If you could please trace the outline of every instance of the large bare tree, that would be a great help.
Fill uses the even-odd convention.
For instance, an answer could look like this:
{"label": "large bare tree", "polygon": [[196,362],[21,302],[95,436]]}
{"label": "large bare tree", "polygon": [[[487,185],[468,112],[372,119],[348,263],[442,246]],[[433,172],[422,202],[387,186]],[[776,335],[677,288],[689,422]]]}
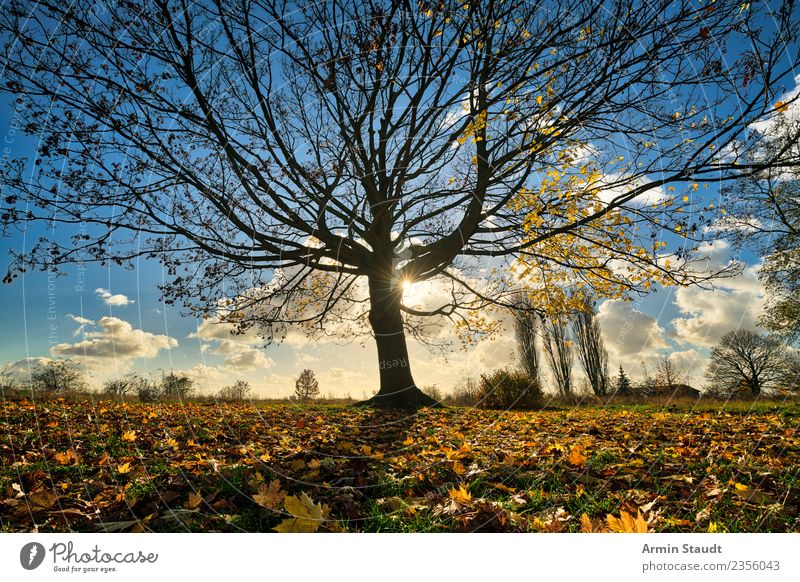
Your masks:
{"label": "large bare tree", "polygon": [[779,387],[783,384],[794,384],[788,378],[793,366],[793,356],[781,342],[774,337],[762,335],[746,328],[726,333],[720,340],[719,344],[712,349],[710,361],[705,374],[709,383],[708,387],[712,392],[732,394],[743,388],[755,396]]}
{"label": "large bare tree", "polygon": [[[522,285],[544,311],[564,297],[552,297],[561,283],[590,286],[603,297],[648,290],[655,283],[689,284],[709,277],[689,267],[710,211],[684,204],[671,190],[692,192],[709,183],[736,179],[763,167],[790,163],[780,150],[768,160],[749,161],[746,127],[773,112],[774,97],[789,79],[797,27],[790,2],[742,3],[723,0],[701,6],[690,0],[557,0],[416,1],[148,0],[102,4],[92,1],[10,0],[1,15],[3,88],[13,99],[25,131],[40,138],[34,166],[17,159],[5,168],[1,219],[9,229],[40,221],[58,229],[12,263],[6,280],[29,268],[53,269],[71,261],[104,261],[126,265],[143,256],[162,260],[172,278],[162,289],[167,300],[183,302],[209,318],[244,329],[254,325],[268,340],[299,324],[312,334],[372,332],[377,346],[380,386],[375,405],[416,406],[433,402],[414,386],[405,334],[426,338],[424,317],[453,320],[464,338],[493,329],[482,315],[488,306],[514,307],[510,298]],[[434,279],[449,290],[450,298],[435,306],[404,305],[403,287]],[[682,238],[675,252],[667,253],[665,231]]]}

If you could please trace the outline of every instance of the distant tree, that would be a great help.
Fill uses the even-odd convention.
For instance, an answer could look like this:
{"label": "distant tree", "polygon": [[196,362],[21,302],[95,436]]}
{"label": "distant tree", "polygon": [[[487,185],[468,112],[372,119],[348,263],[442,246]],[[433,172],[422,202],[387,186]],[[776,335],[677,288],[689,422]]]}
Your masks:
{"label": "distant tree", "polygon": [[435,385],[432,385],[422,388],[422,391],[431,398],[438,403],[442,402],[444,398],[443,399],[442,391]]}
{"label": "distant tree", "polygon": [[[760,272],[766,290],[766,305],[759,323],[788,342],[800,342],[800,163],[777,168],[766,167],[723,191],[725,204],[728,211],[727,218],[716,227],[743,247],[759,250],[764,259]],[[800,155],[800,146],[796,139],[798,128],[797,117],[786,103],[779,107],[763,134],[760,145],[749,152],[750,161],[765,159],[779,151],[791,152],[795,156]]]}
{"label": "distant tree", "polygon": [[457,406],[475,406],[479,404],[481,397],[481,387],[478,379],[471,377],[464,378],[455,385],[450,396],[447,401],[451,404]]}
{"label": "distant tree", "polygon": [[578,357],[583,369],[587,376],[594,395],[601,396],[606,395],[608,388],[608,354],[605,348],[594,303],[587,299],[581,302],[581,308],[575,312],[571,324],[573,337],[577,348]]}
{"label": "distant tree", "polygon": [[725,392],[731,394],[743,388],[755,396],[765,391],[780,387],[792,365],[792,358],[785,345],[775,337],[744,329],[740,329],[725,334],[711,352],[710,359],[705,375],[709,383],[708,389],[715,393]]}
{"label": "distant tree", "polygon": [[623,366],[621,364],[619,367],[619,371],[614,383],[614,394],[622,396],[630,395],[632,386],[631,382],[624,370]]}
{"label": "distant tree", "polygon": [[516,306],[514,324],[516,344],[516,349],[520,367],[530,380],[540,384],[540,364],[537,344],[538,328],[538,322],[539,318],[528,293],[519,293],[515,302]]}
{"label": "distant tree", "polygon": [[317,380],[313,371],[305,368],[295,382],[295,395],[298,400],[305,401],[310,400],[317,397],[320,392],[318,380]]}
{"label": "distant tree", "polygon": [[164,376],[163,374],[160,384],[160,395],[164,397],[176,399],[182,401],[191,396],[194,388],[192,380],[186,376],[172,371]]}
{"label": "distant tree", "polygon": [[155,402],[159,400],[161,396],[160,388],[158,383],[154,381],[146,379],[136,387],[136,391],[137,397],[140,402]]}
{"label": "distant tree", "polygon": [[574,356],[568,330],[568,321],[565,315],[552,315],[542,318],[542,332],[544,349],[548,359],[549,366],[554,378],[559,392],[564,396],[570,396],[572,392],[572,368]]}
{"label": "distant tree", "polygon": [[232,384],[221,388],[218,394],[218,399],[225,401],[242,401],[250,398],[252,393],[250,385],[247,381],[241,380],[237,380]]}
{"label": "distant tree", "polygon": [[682,374],[675,365],[672,360],[671,355],[665,354],[660,357],[657,365],[656,378],[656,383],[660,386],[664,386],[670,389],[674,388],[680,381]]}
{"label": "distant tree", "polygon": [[103,392],[115,398],[122,399],[125,395],[134,393],[142,380],[144,379],[134,374],[129,374],[122,377],[106,381],[103,385]]}
{"label": "distant tree", "polygon": [[78,366],[74,363],[68,360],[53,360],[33,371],[31,378],[34,389],[51,393],[69,391],[78,391],[86,389],[87,385],[83,375]]}

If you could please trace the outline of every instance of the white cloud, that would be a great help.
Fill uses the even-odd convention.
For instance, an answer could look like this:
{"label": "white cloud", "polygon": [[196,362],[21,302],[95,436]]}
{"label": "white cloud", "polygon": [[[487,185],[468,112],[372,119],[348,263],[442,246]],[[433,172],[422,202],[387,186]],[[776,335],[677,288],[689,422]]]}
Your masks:
{"label": "white cloud", "polygon": [[71,343],[59,343],[50,348],[51,354],[57,356],[74,356],[97,360],[116,359],[152,358],[157,356],[160,351],[178,346],[177,340],[165,335],[160,335],[133,328],[131,324],[115,317],[105,316],[98,321],[101,331],[85,332],[82,341]]}
{"label": "white cloud", "polygon": [[22,381],[30,380],[30,375],[39,368],[44,366],[55,360],[47,357],[28,357],[4,365],[3,370],[11,378]]}
{"label": "white cloud", "polygon": [[272,359],[264,355],[262,351],[254,348],[245,348],[230,354],[224,361],[224,366],[237,370],[243,370],[266,369],[271,367],[276,363]]}
{"label": "white cloud", "polygon": [[659,326],[657,319],[636,309],[631,303],[617,300],[607,300],[598,307],[598,316],[606,347],[610,353],[621,359],[633,359],[637,361],[643,356],[651,356],[658,350],[669,347],[664,335],[664,329]]}
{"label": "white cloud", "polygon": [[135,302],[125,295],[121,294],[112,294],[108,289],[98,288],[94,291],[108,306],[126,306]]}

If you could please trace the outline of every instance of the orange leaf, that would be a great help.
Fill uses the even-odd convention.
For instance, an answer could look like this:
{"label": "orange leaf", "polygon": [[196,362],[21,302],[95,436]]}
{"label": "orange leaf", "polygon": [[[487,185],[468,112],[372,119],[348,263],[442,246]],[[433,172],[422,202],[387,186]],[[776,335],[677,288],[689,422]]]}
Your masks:
{"label": "orange leaf", "polygon": [[621,510],[619,519],[609,513],[606,518],[609,529],[613,532],[620,533],[645,533],[652,532],[647,521],[644,518],[641,512],[637,510],[637,514],[636,518],[625,510]]}
{"label": "orange leaf", "polygon": [[576,467],[583,467],[585,464],[588,458],[583,447],[579,445],[575,445],[577,446],[572,447],[568,456],[568,462],[572,465]]}
{"label": "orange leaf", "polygon": [[54,456],[55,460],[61,465],[77,465],[79,461],[76,452],[71,448],[66,451],[62,453],[56,453]]}

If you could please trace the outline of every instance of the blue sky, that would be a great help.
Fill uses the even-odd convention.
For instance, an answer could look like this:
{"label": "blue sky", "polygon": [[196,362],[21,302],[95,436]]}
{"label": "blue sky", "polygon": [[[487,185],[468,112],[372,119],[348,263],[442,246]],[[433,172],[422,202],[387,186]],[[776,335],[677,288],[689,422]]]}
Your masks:
{"label": "blue sky", "polygon": [[[212,391],[237,379],[247,379],[262,396],[285,396],[293,392],[293,379],[307,366],[317,371],[323,394],[349,395],[358,398],[371,394],[377,387],[376,350],[369,337],[360,342],[342,343],[332,340],[312,342],[294,332],[283,345],[262,346],[258,338],[250,334],[233,338],[223,328],[184,314],[180,308],[161,303],[157,286],[166,279],[159,263],[142,261],[133,270],[93,264],[65,266],[65,275],[58,277],[38,272],[25,273],[10,284],[0,286],[0,302],[4,308],[3,332],[0,336],[0,361],[13,363],[13,370],[23,378],[28,367],[49,358],[67,356],[82,363],[94,385],[132,370],[146,374],[171,369],[187,372],[197,381],[201,391]],[[621,363],[633,378],[642,375],[642,362],[652,374],[659,354],[672,353],[690,383],[701,386],[705,355],[724,332],[740,327],[753,327],[763,305],[763,289],[757,278],[757,257],[746,251],[741,257],[748,265],[737,278],[719,281],[715,290],[662,288],[635,302],[607,301],[598,307],[613,371]],[[455,349],[444,354],[432,353],[419,343],[411,342],[411,366],[419,386],[436,385],[446,391],[462,378],[513,363],[513,339],[508,331],[466,350]],[[0,109],[0,133],[3,137],[3,163],[14,157],[32,155],[34,143],[15,128],[16,117],[5,96]],[[39,232],[29,230],[0,239],[2,255],[25,249]],[[735,252],[725,240],[717,240],[704,250],[715,264],[724,265]],[[436,294],[435,288],[409,288],[408,300],[419,300]],[[720,205],[714,188],[700,192],[707,201]],[[63,238],[76,233],[61,230],[55,234]]]}

